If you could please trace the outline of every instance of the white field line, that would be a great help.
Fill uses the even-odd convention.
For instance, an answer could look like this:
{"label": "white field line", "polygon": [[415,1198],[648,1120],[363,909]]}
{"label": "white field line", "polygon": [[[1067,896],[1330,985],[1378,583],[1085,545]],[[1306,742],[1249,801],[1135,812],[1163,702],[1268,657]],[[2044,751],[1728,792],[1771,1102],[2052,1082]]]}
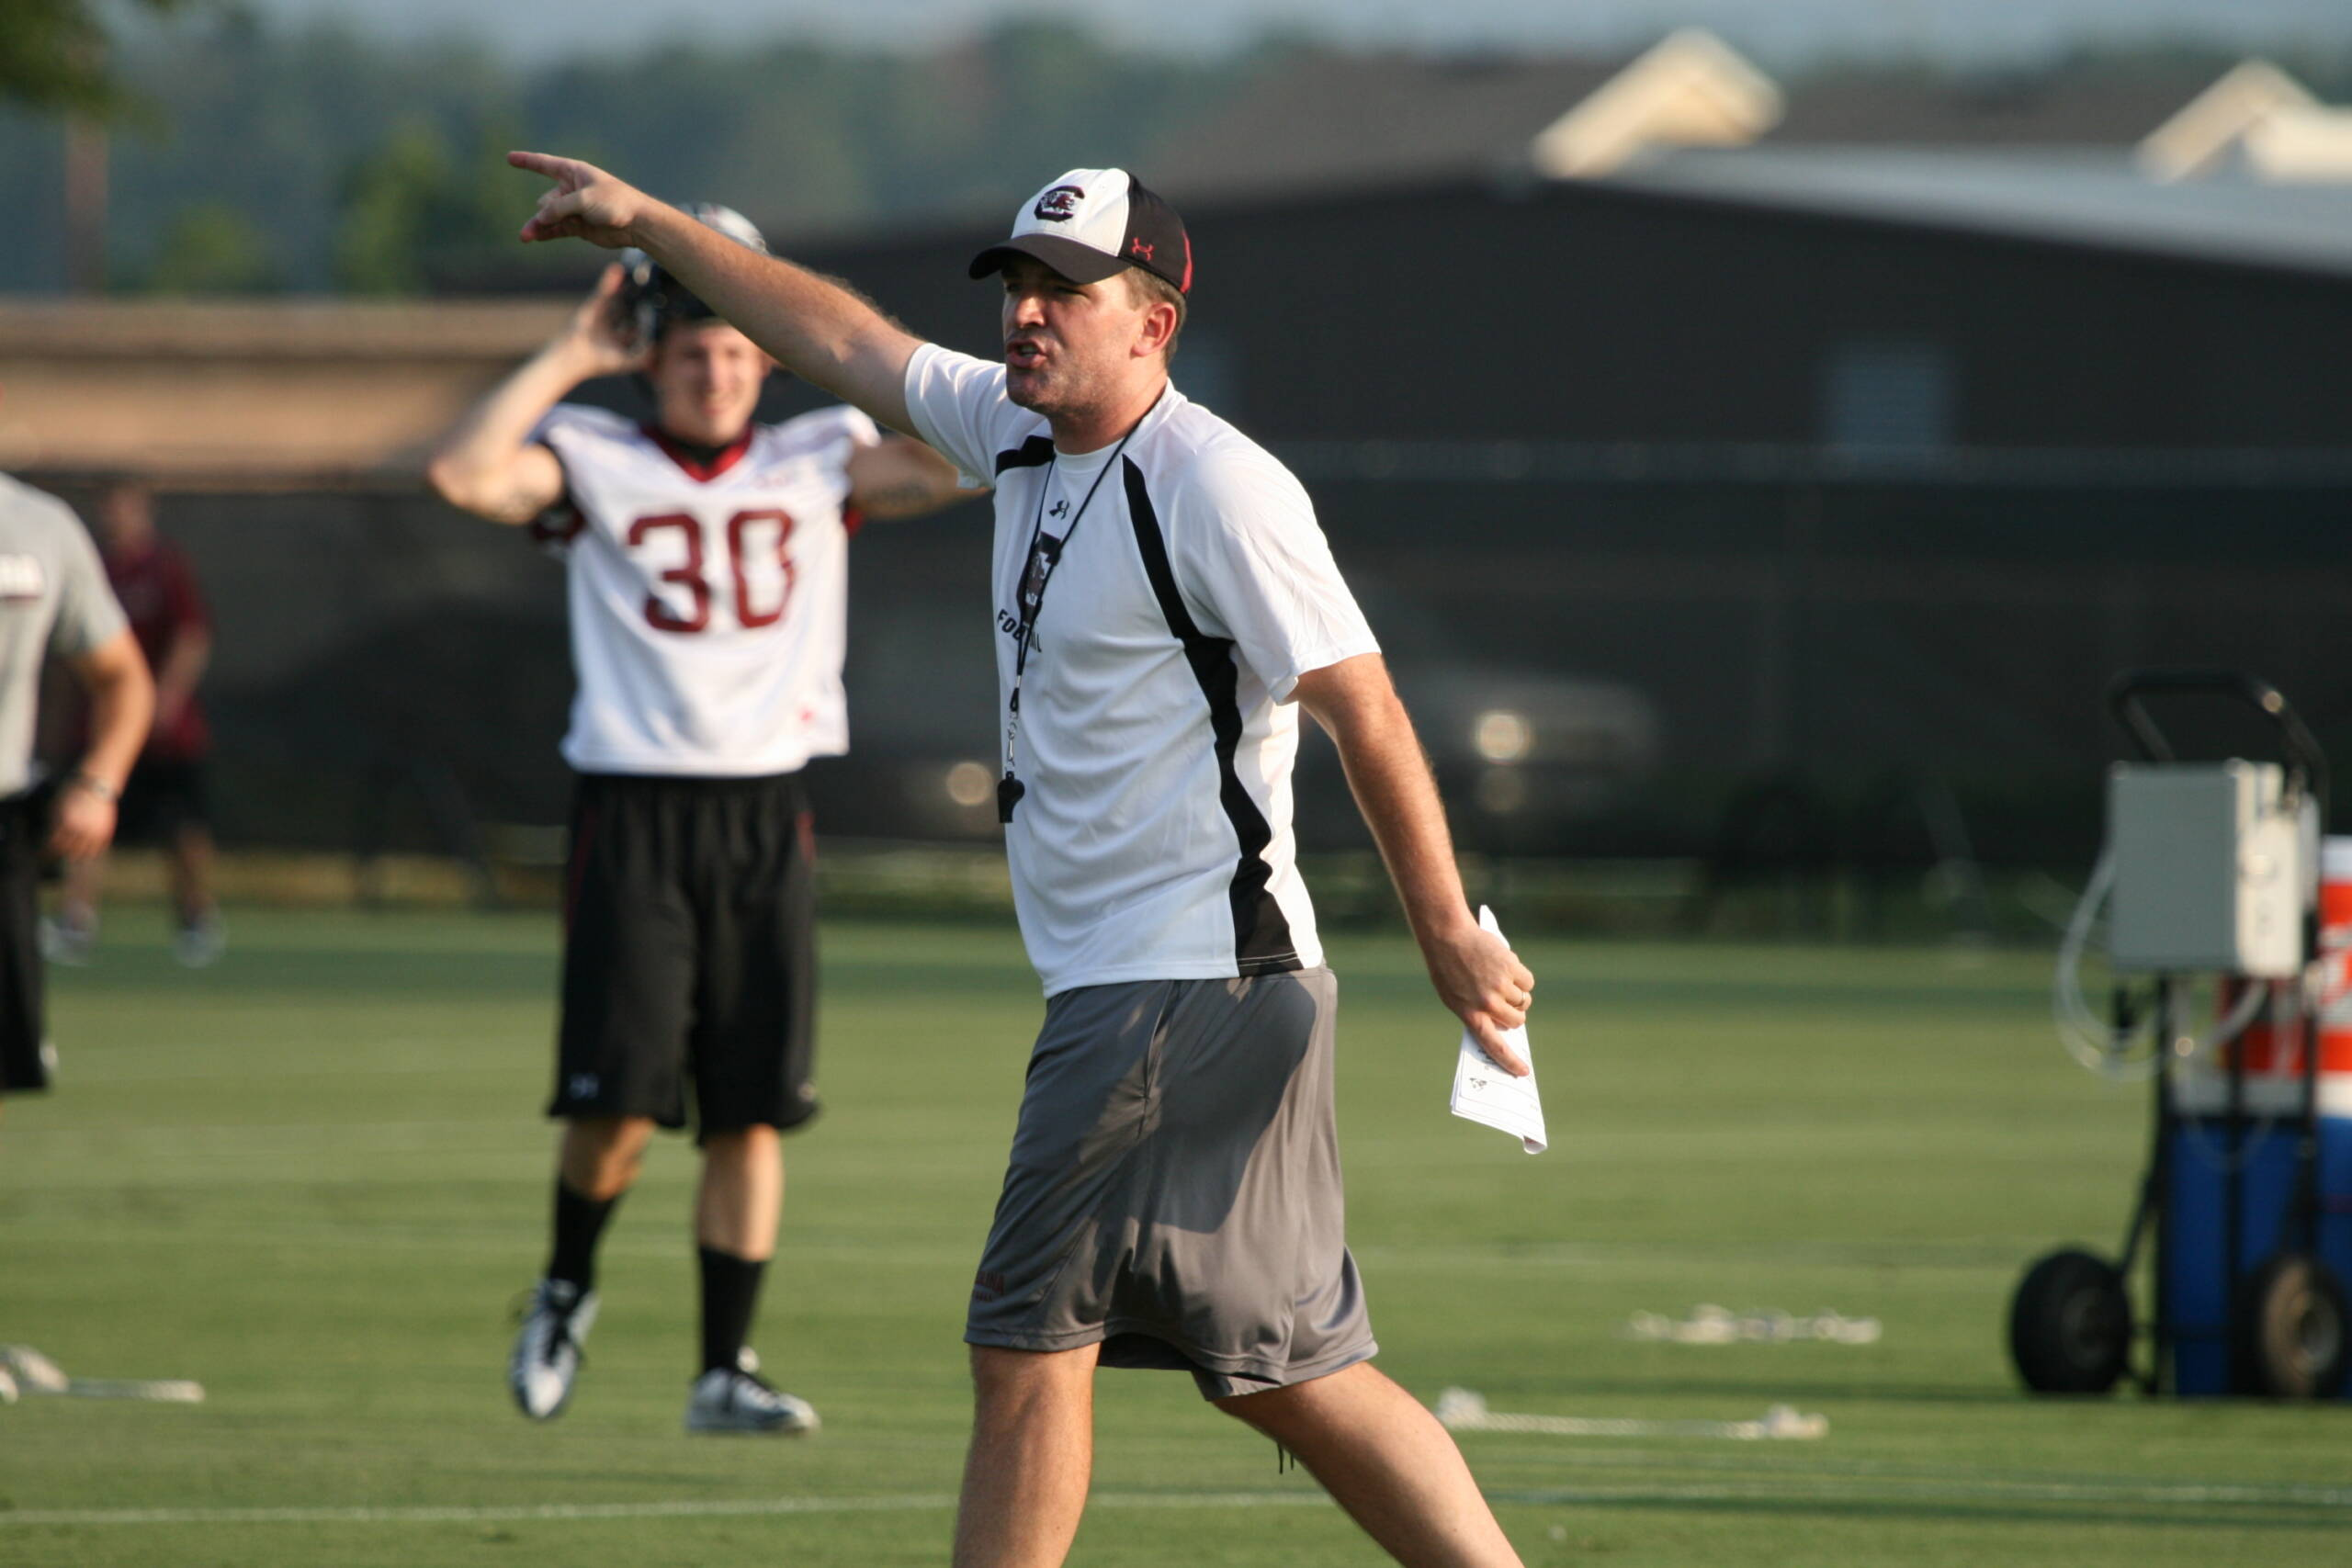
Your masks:
{"label": "white field line", "polygon": [[[142,1508],[58,1510],[17,1510],[0,1514],[0,1534],[12,1527],[219,1524],[460,1524],[548,1521],[552,1522],[941,1511],[955,1507],[956,1496],[942,1493],[832,1498],[785,1497],[760,1499],[485,1506]],[[1090,1508],[1155,1509],[1236,1508],[1328,1505],[1329,1497],[1319,1490],[1293,1492],[1099,1494],[1089,1499]]]}
{"label": "white field line", "polygon": [[[1781,1473],[1736,1483],[1634,1485],[1497,1490],[1488,1496],[1502,1506],[1560,1506],[1590,1504],[1924,1502],[1963,1500],[2073,1502],[2183,1507],[2216,1505],[2352,1510],[2352,1487],[2140,1483],[2115,1481],[2048,1483],[1951,1475],[1856,1485],[1852,1477]],[[956,1505],[953,1495],[942,1493],[831,1498],[783,1497],[760,1499],[482,1506],[136,1508],[13,1511],[0,1514],[0,1536],[13,1528],[181,1525],[417,1525],[602,1521],[645,1518],[701,1518],[948,1511]],[[1291,1492],[1107,1493],[1091,1497],[1089,1507],[1133,1510],[1316,1506],[1329,1502],[1321,1490]]]}
{"label": "white field line", "polygon": [[265,1071],[273,1082],[290,1077],[340,1079],[366,1077],[495,1074],[544,1076],[544,1064],[535,1058],[528,1063],[482,1059],[478,1055],[355,1062],[311,1060],[303,1064],[272,1063],[259,1067],[245,1059],[226,1063],[194,1054],[202,1048],[191,1048],[191,1058],[181,1063],[105,1063],[77,1056],[71,1060],[74,1086],[236,1079],[250,1081]]}
{"label": "white field line", "polygon": [[2352,1510],[2352,1489],[2317,1486],[2100,1482],[2046,1483],[1953,1476],[1850,1485],[1841,1478],[1784,1474],[1747,1483],[1693,1486],[1678,1485],[1517,1489],[1488,1493],[1493,1503],[1542,1506],[1611,1501],[1746,1501],[1808,1503],[1993,1500],[2018,1502],[2074,1502],[2179,1506],[2221,1506]]}

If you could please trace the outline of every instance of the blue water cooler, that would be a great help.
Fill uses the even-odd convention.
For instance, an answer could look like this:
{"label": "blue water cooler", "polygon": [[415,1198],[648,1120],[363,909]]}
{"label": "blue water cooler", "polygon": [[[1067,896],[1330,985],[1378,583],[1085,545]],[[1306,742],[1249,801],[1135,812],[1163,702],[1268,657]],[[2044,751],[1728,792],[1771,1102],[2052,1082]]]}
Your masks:
{"label": "blue water cooler", "polygon": [[[2152,1079],[2154,1115],[2150,1160],[2118,1256],[2069,1247],[2034,1260],[2011,1297],[2010,1355],[2027,1388],[2045,1393],[2103,1393],[2127,1379],[2152,1394],[2340,1399],[2352,1394],[2352,839],[2324,839],[2327,761],[2278,689],[2241,672],[2145,670],[2118,677],[2109,705],[2140,759],[2110,770],[2106,847],[2060,949],[2057,994],[2061,1034],[2080,1060],[2106,1075]],[[2146,708],[2151,697],[2249,708],[2276,729],[2282,761],[2182,761]],[[2084,993],[2082,963],[2102,907],[2113,994],[2104,1019]],[[2208,976],[2221,984],[2220,1017],[2190,1005],[2195,984]],[[2144,1314],[2133,1309],[2134,1282],[2146,1279],[2153,1297]]]}
{"label": "blue water cooler", "polygon": [[[2352,839],[2327,840],[2323,858],[2321,997],[2316,1019],[2254,1021],[2212,1061],[2174,1067],[2166,1085],[2157,1244],[2158,1337],[2169,1346],[2171,1391],[2186,1397],[2292,1392],[2273,1387],[2264,1366],[2280,1357],[2315,1366],[2352,1364],[2318,1339],[2345,1332],[2342,1307],[2309,1295],[2352,1280]],[[2352,1397],[2352,1375],[2338,1373],[2307,1393],[2321,1398]],[[2316,1046],[2317,1073],[2306,1081],[2305,1050]]]}

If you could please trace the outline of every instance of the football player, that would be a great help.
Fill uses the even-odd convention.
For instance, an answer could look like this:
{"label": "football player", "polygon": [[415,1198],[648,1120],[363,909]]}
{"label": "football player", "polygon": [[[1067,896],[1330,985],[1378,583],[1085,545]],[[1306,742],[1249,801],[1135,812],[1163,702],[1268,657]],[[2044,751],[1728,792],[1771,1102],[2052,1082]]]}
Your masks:
{"label": "football player", "polygon": [[[928,448],[842,406],[769,424],[754,418],[769,357],[639,254],[608,269],[564,329],[462,419],[431,457],[428,478],[444,500],[497,523],[536,525],[565,553],[577,692],[562,754],[578,774],[565,889],[561,1018],[551,1116],[562,1121],[550,1257],[513,1351],[509,1382],[525,1415],[547,1420],[566,1407],[596,1307],[596,1245],[657,1127],[695,1126],[704,1160],[694,1220],[700,1266],[702,1363],[685,1410],[688,1431],[797,1433],[818,1426],[813,1408],[763,1381],[745,1342],[779,1220],[784,1179],[779,1137],[814,1116],[811,828],[798,771],[810,757],[844,752],[848,740],[842,681],[849,548],[863,519],[926,513],[959,497],[956,469]],[[650,424],[560,400],[585,379],[639,371],[657,408]],[[694,215],[740,243],[764,252],[759,231],[729,209],[702,206]]]}

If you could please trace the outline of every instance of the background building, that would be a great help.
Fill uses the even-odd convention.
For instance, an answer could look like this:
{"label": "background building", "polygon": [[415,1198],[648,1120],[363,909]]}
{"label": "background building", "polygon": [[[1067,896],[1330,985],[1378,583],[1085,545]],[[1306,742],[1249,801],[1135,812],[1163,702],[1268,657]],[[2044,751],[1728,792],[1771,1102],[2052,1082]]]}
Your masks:
{"label": "background building", "polygon": [[[2287,688],[2326,738],[2352,744],[2352,684],[2335,651],[2352,598],[2336,559],[2352,474],[2352,186],[2331,160],[2346,120],[2272,69],[1992,86],[1850,78],[1784,87],[1705,35],[1681,34],[1633,62],[1432,62],[1314,55],[1263,72],[1136,165],[1187,212],[1202,264],[1177,381],[1267,442],[1306,479],[1390,647],[1473,845],[1506,852],[2075,862],[2096,831],[2105,680],[2135,663],[2218,663],[2256,669]],[[560,821],[562,775],[552,752],[565,698],[557,575],[517,538],[445,513],[412,488],[422,446],[465,400],[550,328],[560,304],[0,307],[0,383],[13,388],[0,461],[59,479],[137,465],[184,489],[168,508],[239,636],[224,638],[215,696],[240,837],[334,840],[390,815],[395,833]],[[977,507],[861,536],[853,627],[854,757],[820,771],[829,825],[874,836],[986,834],[988,813],[955,770],[990,754],[982,513]],[[941,342],[993,352],[991,300],[960,268],[1002,216],[797,247]],[[1333,808],[1305,813],[1310,839],[1357,840],[1328,757],[1307,784]]]}

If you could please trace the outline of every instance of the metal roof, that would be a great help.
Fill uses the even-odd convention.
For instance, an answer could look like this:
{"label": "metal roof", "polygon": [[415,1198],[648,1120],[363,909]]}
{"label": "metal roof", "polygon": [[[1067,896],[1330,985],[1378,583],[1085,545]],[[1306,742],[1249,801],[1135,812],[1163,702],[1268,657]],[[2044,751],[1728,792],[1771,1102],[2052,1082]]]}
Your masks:
{"label": "metal roof", "polygon": [[1623,62],[1577,59],[1429,61],[1411,57],[1311,54],[1263,76],[1207,121],[1187,130],[1137,165],[1149,184],[1177,202],[1287,194],[1307,196],[1458,175],[1476,176],[1526,165],[1530,141],[1617,73]]}
{"label": "metal roof", "polygon": [[2123,150],[1791,147],[1767,145],[1730,152],[1687,150],[1661,153],[1600,183],[1619,187],[1893,221],[1917,223],[2217,261],[2352,276],[2352,185],[2266,183],[2239,174],[2167,184],[2149,179]]}

